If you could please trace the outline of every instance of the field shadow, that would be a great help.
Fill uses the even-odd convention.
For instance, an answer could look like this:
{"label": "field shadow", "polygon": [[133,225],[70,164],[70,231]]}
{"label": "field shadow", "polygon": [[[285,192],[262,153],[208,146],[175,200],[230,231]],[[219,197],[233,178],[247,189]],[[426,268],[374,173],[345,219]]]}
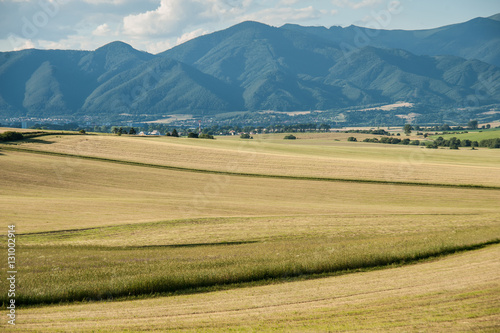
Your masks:
{"label": "field shadow", "polygon": [[21,141],[21,142],[26,143],[46,144],[52,144],[56,141],[42,140],[44,139],[30,138],[29,138]]}
{"label": "field shadow", "polygon": [[247,244],[251,244],[258,243],[258,241],[236,241],[234,242],[225,242],[203,243],[182,244],[162,245],[154,245],[134,246],[129,247],[131,248],[173,248],[194,247],[215,246],[240,245]]}

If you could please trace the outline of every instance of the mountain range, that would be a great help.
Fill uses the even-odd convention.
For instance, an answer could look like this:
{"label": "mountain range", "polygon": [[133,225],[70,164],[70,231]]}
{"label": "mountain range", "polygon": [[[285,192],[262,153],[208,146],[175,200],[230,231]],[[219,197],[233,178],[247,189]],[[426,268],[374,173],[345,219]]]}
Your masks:
{"label": "mountain range", "polygon": [[25,116],[34,117],[76,116],[161,115],[178,114],[209,115],[239,111],[273,110],[278,111],[327,110],[394,103],[399,101],[424,104],[432,108],[488,105],[500,103],[500,14],[485,18],[478,18],[462,23],[433,29],[413,31],[395,30],[375,30],[354,26],[344,27],[306,27],[288,24],[281,27],[274,27],[256,22],[243,22],[227,29],[193,39],[166,51],[155,55],[136,50],[124,42],[114,42],[92,51],[56,50],[39,50],[33,49],[0,53],[0,118]]}

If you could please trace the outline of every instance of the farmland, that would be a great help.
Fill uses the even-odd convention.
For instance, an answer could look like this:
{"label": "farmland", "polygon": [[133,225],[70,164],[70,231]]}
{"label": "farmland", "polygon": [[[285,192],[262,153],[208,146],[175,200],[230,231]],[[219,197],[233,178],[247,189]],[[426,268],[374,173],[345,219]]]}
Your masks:
{"label": "farmland", "polygon": [[[243,173],[351,179],[380,180],[384,181],[456,184],[500,185],[498,174],[500,169],[500,156],[488,150],[469,151],[465,149],[459,153],[447,150],[431,150],[416,146],[384,145],[346,142],[347,137],[354,135],[343,133],[302,133],[297,141],[283,140],[283,135],[278,134],[258,135],[252,140],[241,140],[237,137],[219,137],[215,140],[190,140],[183,138],[149,137],[85,136],[47,136],[25,142],[14,147],[138,162],[149,164],[220,171],[235,173]],[[368,134],[355,134],[359,142],[364,138],[373,138]]]}
{"label": "farmland", "polygon": [[322,331],[432,331],[439,332],[480,330],[486,332],[497,332],[500,318],[498,306],[498,273],[500,269],[498,261],[499,250],[498,246],[451,256],[437,261],[396,268],[310,280],[274,284],[206,293],[115,302],[96,302],[23,309],[23,329],[27,332],[73,330],[87,332],[99,330],[104,332],[130,330],[134,332],[156,330],[177,332],[260,331],[315,332]]}
{"label": "farmland", "polygon": [[[50,135],[0,146],[0,210],[4,220],[16,225],[19,233],[19,301],[27,307],[20,310],[19,326],[28,331],[72,330],[142,330],[167,327],[173,330],[281,330],[302,331],[362,329],[493,329],[498,320],[498,245],[500,230],[500,156],[497,150],[429,150],[418,147],[381,145],[346,141],[346,133],[303,133],[296,141],[283,140],[281,135],[262,135],[246,141],[235,137],[217,137],[216,141],[181,138],[94,135]],[[411,315],[407,303],[423,312]],[[406,315],[411,318],[404,326],[400,319]],[[137,314],[137,322],[129,318],[130,312]],[[331,317],[339,315],[333,326]],[[454,306],[462,310],[447,311]]]}

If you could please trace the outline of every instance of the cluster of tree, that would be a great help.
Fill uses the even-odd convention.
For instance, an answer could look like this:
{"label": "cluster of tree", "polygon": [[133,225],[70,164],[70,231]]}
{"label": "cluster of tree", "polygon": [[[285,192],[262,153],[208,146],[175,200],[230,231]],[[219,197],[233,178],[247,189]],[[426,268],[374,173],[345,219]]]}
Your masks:
{"label": "cluster of tree", "polygon": [[[479,129],[478,121],[476,120],[473,120],[469,121],[466,127],[460,126],[450,126],[447,124],[423,127],[419,126],[415,126],[414,130],[421,131],[419,130],[426,131],[451,131],[456,130],[461,131],[467,129]],[[488,124],[487,125],[483,125],[482,124],[481,129],[490,129],[492,125]]]}
{"label": "cluster of tree", "polygon": [[[453,137],[447,140],[442,137],[438,137],[435,141],[422,142],[419,140],[411,140],[407,138],[403,139],[395,137],[383,137],[381,138],[367,138],[362,141],[367,142],[389,144],[416,145],[420,145],[436,149],[439,147],[448,147],[451,149],[459,149],[459,147],[470,147],[474,148],[477,147],[500,148],[500,138],[490,139],[486,139],[479,141],[472,141],[468,139],[463,139],[461,140],[455,137]],[[357,141],[356,137],[349,137],[347,141]]]}
{"label": "cluster of tree", "polygon": [[466,139],[461,140],[455,137],[453,137],[447,140],[442,137],[439,137],[431,143],[427,143],[427,148],[449,147],[451,149],[459,149],[459,147],[479,147],[496,148],[500,148],[500,138],[490,139],[484,139],[480,141],[473,141]]}
{"label": "cluster of tree", "polygon": [[480,141],[479,143],[479,147],[497,148],[496,149],[500,148],[500,138],[496,138],[494,139],[485,139]]}
{"label": "cluster of tree", "polygon": [[357,133],[366,134],[383,135],[390,135],[390,133],[382,129],[379,129],[375,130],[350,130],[345,132],[348,133]]}
{"label": "cluster of tree", "polygon": [[1,133],[0,136],[0,142],[14,141],[21,140],[24,138],[23,134],[18,132],[10,131],[6,131],[8,132]]}
{"label": "cluster of tree", "polygon": [[291,134],[289,135],[287,135],[283,138],[286,140],[293,140],[297,139],[296,136],[295,136]]}
{"label": "cluster of tree", "polygon": [[134,135],[138,133],[136,131],[133,127],[127,128],[129,127],[121,127],[113,126],[111,129],[111,133],[119,135],[126,134]]}
{"label": "cluster of tree", "polygon": [[35,125],[31,126],[30,129],[47,130],[57,130],[74,131],[78,131],[84,128],[82,126],[75,122],[68,122],[70,123],[63,124],[43,123],[35,123]]}
{"label": "cluster of tree", "polygon": [[394,137],[383,137],[379,139],[377,138],[367,138],[362,141],[365,142],[381,143],[386,144],[394,144],[413,145],[420,145],[420,141],[418,140],[411,140],[407,138],[403,139],[398,138]]}
{"label": "cluster of tree", "polygon": [[188,134],[188,138],[193,138],[210,139],[215,139],[213,135],[207,134],[202,133],[200,134],[193,132],[189,132]]}
{"label": "cluster of tree", "polygon": [[325,123],[318,124],[314,123],[295,124],[285,125],[281,124],[271,125],[265,127],[261,126],[255,126],[223,125],[225,126],[214,125],[207,127],[203,128],[202,132],[205,133],[214,135],[215,134],[229,135],[231,131],[239,133],[259,133],[257,134],[266,133],[285,133],[308,132],[313,132],[322,131],[327,132],[330,130],[331,126]]}
{"label": "cluster of tree", "polygon": [[244,133],[240,135],[240,138],[243,139],[253,139],[253,136],[251,136],[247,133]]}
{"label": "cluster of tree", "polygon": [[[335,115],[326,116],[327,112],[320,114],[327,118],[319,117],[316,113],[313,118],[302,118],[298,115],[291,117],[281,118],[281,114],[277,117],[263,121],[252,118],[254,116],[268,116],[274,114],[255,114],[247,112],[242,120],[236,117],[225,119],[211,119],[204,122],[202,133],[212,135],[230,135],[235,132],[240,133],[285,133],[308,132],[327,132],[332,128],[343,126],[356,125],[375,125],[362,122],[358,123],[343,122],[339,123],[332,120]],[[43,129],[66,130],[78,131],[83,129],[87,132],[113,133],[118,134],[121,127],[123,134],[129,134],[132,129],[137,133],[142,132],[150,132],[157,130],[159,133],[167,135],[175,129],[177,129],[179,136],[187,136],[189,133],[197,130],[197,119],[192,119],[193,123],[189,125],[153,123],[144,124],[144,126],[139,125],[134,127],[126,126],[83,126],[74,122],[62,125],[45,123],[41,124],[37,124],[30,128]],[[476,120],[472,120],[465,126],[450,126],[446,124],[430,126],[426,125],[414,125],[406,124],[405,128],[408,135],[412,130],[436,132],[462,131],[468,129],[475,129],[479,128]],[[379,135],[389,135],[388,131],[381,129],[373,130],[350,130],[349,133],[359,133]],[[487,129],[492,126],[486,125],[481,127]],[[392,125],[404,125],[404,123],[395,123]]]}
{"label": "cluster of tree", "polygon": [[175,128],[170,132],[166,132],[166,136],[179,137],[179,135],[176,129]]}
{"label": "cluster of tree", "polygon": [[448,140],[444,139],[443,137],[439,137],[435,140],[434,141],[434,145],[438,146],[439,147],[448,147],[451,149],[457,149],[460,147],[475,147],[479,146],[477,141],[472,141],[467,139],[461,140],[455,137],[453,137]]}

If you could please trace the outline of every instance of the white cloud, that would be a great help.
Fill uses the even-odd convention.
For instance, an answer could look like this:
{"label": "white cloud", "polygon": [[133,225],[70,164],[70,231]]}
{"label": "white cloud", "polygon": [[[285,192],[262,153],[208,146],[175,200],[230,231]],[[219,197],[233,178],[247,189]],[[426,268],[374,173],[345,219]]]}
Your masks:
{"label": "white cloud", "polygon": [[244,21],[252,20],[276,26],[288,23],[310,22],[322,17],[334,15],[336,11],[332,9],[323,9],[319,6],[305,6],[301,9],[296,6],[302,2],[297,0],[269,0],[265,1],[257,0],[162,0],[156,9],[124,17],[122,27],[120,32],[130,40],[132,44],[139,45],[148,52],[157,53],[204,34],[210,33]]}
{"label": "white cloud", "polygon": [[76,50],[94,50],[102,46],[111,41],[106,38],[104,39],[96,39],[88,38],[88,36],[72,35],[65,38],[57,41],[41,40],[38,41],[39,46],[44,49],[53,49]]}
{"label": "white cloud", "polygon": [[317,10],[311,6],[303,8],[291,8],[287,7],[281,8],[269,8],[261,10],[257,12],[242,16],[242,20],[252,20],[273,25],[281,25],[287,23],[291,23],[310,20],[319,18],[325,13],[320,10]]}
{"label": "white cloud", "polygon": [[171,41],[173,40],[168,39],[170,40],[151,41],[147,41],[149,42],[145,45],[144,44],[139,42],[135,43],[131,43],[132,46],[137,49],[142,49],[152,54],[156,54],[167,50],[177,45]]}
{"label": "white cloud", "polygon": [[36,47],[34,43],[30,40],[25,40],[22,44],[15,48],[14,47],[14,51],[16,51],[26,49],[31,49]]}
{"label": "white cloud", "polygon": [[177,45],[185,42],[195,38],[206,34],[210,32],[201,28],[194,30],[194,31],[183,34],[182,36],[177,39],[176,44]]}
{"label": "white cloud", "polygon": [[190,26],[199,25],[205,22],[210,21],[219,20],[220,16],[231,10],[230,6],[224,4],[224,2],[219,0],[162,0],[160,5],[157,9],[134,15],[129,15],[123,19],[123,32],[128,35],[137,36],[173,36],[178,35]]}
{"label": "white cloud", "polygon": [[100,25],[91,33],[95,36],[105,36],[110,34],[111,32],[111,30],[108,24],[106,23]]}
{"label": "white cloud", "polygon": [[371,7],[379,4],[383,1],[381,0],[332,0],[332,3],[337,6],[342,8],[349,7],[353,9],[359,9],[365,7]]}
{"label": "white cloud", "polygon": [[130,0],[83,0],[83,2],[88,3],[94,5],[110,4],[113,5],[122,5],[126,3],[131,2]]}
{"label": "white cloud", "polygon": [[155,54],[159,53],[176,46],[180,44],[195,38],[204,35],[210,32],[202,29],[196,29],[196,30],[186,33],[176,39],[175,38],[165,39],[160,40],[146,43],[142,43],[138,40],[136,40],[132,43],[135,48],[143,49],[150,53]]}

